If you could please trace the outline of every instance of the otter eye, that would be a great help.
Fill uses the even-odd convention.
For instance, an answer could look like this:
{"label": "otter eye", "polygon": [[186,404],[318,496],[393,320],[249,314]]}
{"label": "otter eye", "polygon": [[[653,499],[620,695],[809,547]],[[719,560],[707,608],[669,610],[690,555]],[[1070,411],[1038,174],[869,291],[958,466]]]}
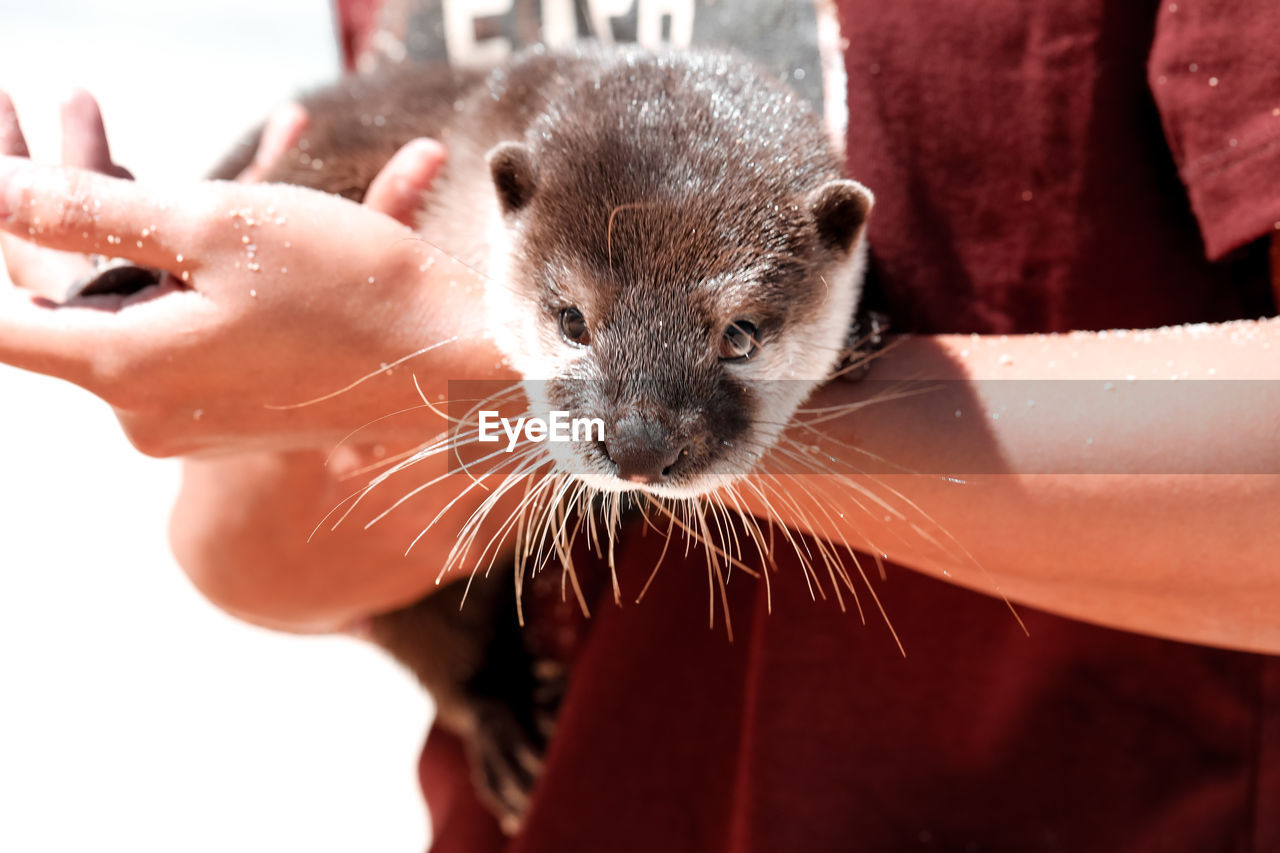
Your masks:
{"label": "otter eye", "polygon": [[753,356],[758,349],[758,333],[755,325],[745,320],[737,320],[730,324],[724,331],[719,348],[719,356],[721,360],[730,361],[745,360]]}
{"label": "otter eye", "polygon": [[562,310],[559,315],[559,325],[562,335],[569,342],[581,346],[587,346],[590,342],[590,333],[584,317],[576,307],[570,307]]}

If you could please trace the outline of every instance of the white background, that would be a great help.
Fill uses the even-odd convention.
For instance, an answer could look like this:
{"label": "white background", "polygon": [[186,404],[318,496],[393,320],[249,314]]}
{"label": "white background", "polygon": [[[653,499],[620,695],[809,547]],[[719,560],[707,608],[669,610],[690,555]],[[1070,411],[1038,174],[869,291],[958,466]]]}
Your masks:
{"label": "white background", "polygon": [[[251,628],[218,613],[192,590],[166,550],[165,524],[177,480],[177,464],[142,458],[125,442],[106,406],[73,386],[0,366],[0,851],[361,851],[409,853],[423,849],[427,830],[414,770],[430,709],[406,676],[378,653],[346,638],[298,638]],[[38,160],[58,156],[57,103],[75,83],[93,90],[103,104],[116,158],[144,181],[186,181],[200,174],[248,127],[299,88],[334,77],[338,64],[329,6],[321,0],[144,0],[120,4],[95,0],[0,0],[0,86],[13,95]]]}

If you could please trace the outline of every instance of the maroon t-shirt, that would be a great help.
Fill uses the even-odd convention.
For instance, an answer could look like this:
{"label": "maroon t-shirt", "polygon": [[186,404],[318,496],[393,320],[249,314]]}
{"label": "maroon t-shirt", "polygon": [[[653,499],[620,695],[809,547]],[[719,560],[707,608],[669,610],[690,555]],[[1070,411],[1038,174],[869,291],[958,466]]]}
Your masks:
{"label": "maroon t-shirt", "polygon": [[[810,598],[799,563],[782,548],[768,614],[763,585],[739,574],[729,586],[736,641],[707,628],[707,584],[702,557],[667,561],[642,605],[600,605],[576,654],[572,683],[524,833],[508,841],[477,803],[458,745],[435,731],[420,765],[439,851],[818,851],[857,850],[1280,851],[1280,664],[1276,659],[1148,638],[1023,609],[1028,638],[1000,602],[892,566],[879,589],[910,652],[902,658],[883,625]],[[849,0],[840,4],[848,81],[848,169],[878,195],[870,234],[879,285],[896,326],[924,332],[1024,332],[1224,320],[1274,313],[1262,240],[1280,219],[1280,11],[1264,0],[1045,0]],[[618,567],[626,603],[634,600],[662,546],[651,536],[626,540]]]}

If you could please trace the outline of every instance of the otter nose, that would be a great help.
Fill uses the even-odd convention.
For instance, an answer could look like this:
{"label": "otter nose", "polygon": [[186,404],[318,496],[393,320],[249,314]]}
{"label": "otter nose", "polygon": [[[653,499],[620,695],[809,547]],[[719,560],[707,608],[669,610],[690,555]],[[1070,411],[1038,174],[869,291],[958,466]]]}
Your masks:
{"label": "otter nose", "polygon": [[605,452],[618,468],[618,478],[639,483],[656,483],[668,476],[684,450],[674,442],[670,433],[655,421],[632,416],[618,420],[612,433],[603,443]]}

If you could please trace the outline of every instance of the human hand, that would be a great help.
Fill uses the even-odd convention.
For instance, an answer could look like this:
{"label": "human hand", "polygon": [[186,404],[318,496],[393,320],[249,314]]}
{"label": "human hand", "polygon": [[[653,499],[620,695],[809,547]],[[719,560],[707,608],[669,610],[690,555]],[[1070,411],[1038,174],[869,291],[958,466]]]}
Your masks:
{"label": "human hand", "polygon": [[[404,224],[444,156],[439,145],[417,140],[397,154],[370,188],[366,207],[298,188],[206,182],[179,188],[149,188],[81,169],[57,169],[30,165],[12,107],[5,98],[0,107],[0,190],[0,229],[48,249],[117,256],[170,273],[158,285],[134,294],[60,298],[72,261],[60,268],[26,243],[6,255],[17,286],[0,291],[0,360],[80,384],[112,404],[134,445],[154,455],[332,444],[356,426],[418,402],[412,381],[390,372],[310,407],[271,408],[323,397],[418,349],[465,335],[433,356],[425,391],[442,397],[446,372],[497,370],[497,358],[468,322],[478,316],[479,287],[471,273],[420,242]],[[79,114],[80,142],[72,147],[82,166],[113,170],[96,106]],[[372,426],[366,438],[422,436],[422,425],[392,418]],[[451,277],[462,286],[451,288],[436,284]]]}
{"label": "human hand", "polygon": [[[69,285],[91,275],[93,268],[87,256],[42,248],[12,235],[0,233],[0,251],[11,279],[50,298],[61,298]],[[61,106],[62,143],[62,165],[86,169],[121,178],[132,178],[131,174],[112,160],[97,102],[86,92],[77,89]],[[7,94],[0,91],[0,154],[29,158],[28,148],[12,103]]]}

